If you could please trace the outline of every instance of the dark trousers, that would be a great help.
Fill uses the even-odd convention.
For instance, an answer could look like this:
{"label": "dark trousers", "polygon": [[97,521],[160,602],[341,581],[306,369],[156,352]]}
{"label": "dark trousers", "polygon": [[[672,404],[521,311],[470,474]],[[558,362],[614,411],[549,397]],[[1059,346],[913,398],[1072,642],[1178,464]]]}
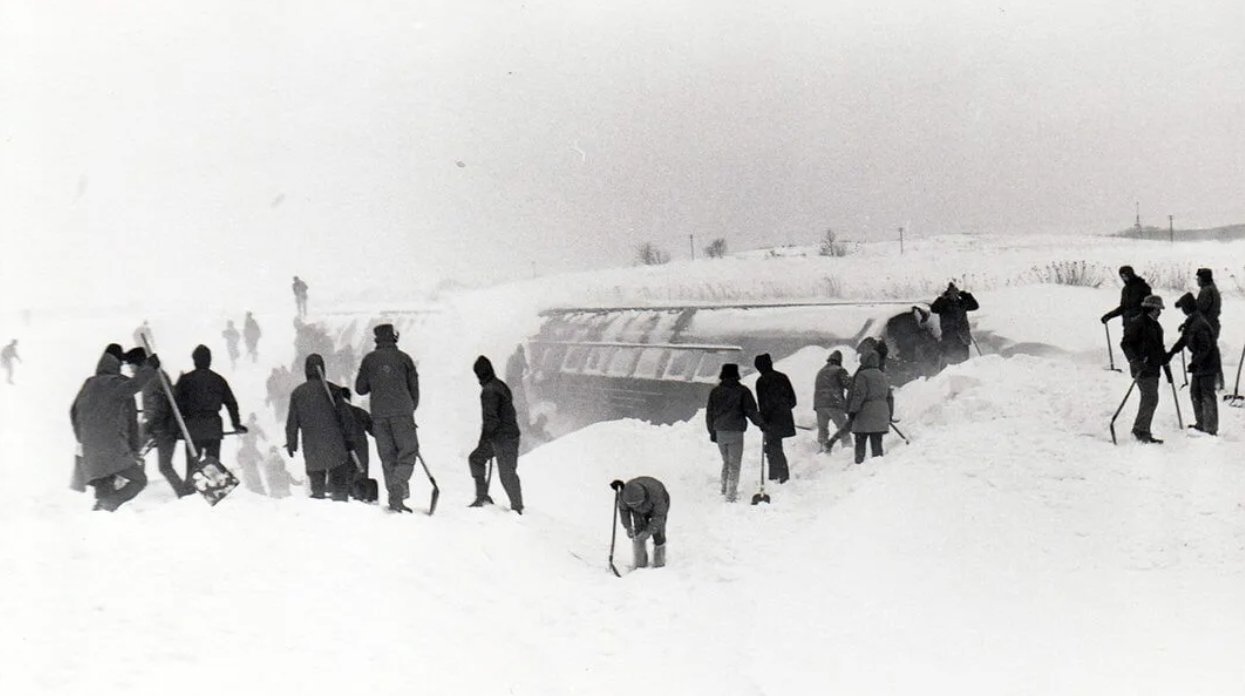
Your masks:
{"label": "dark trousers", "polygon": [[[193,443],[200,456],[210,456],[219,460],[221,438],[209,440],[197,440]],[[193,469],[195,460],[190,452],[190,448],[186,447],[187,463],[187,478]]]}
{"label": "dark trousers", "polygon": [[1218,426],[1218,406],[1216,396],[1217,374],[1210,375],[1195,375],[1190,377],[1190,396],[1192,401],[1195,420],[1200,429],[1210,434],[1217,434]]}
{"label": "dark trousers", "polygon": [[1152,421],[1158,401],[1159,376],[1151,377],[1137,377],[1136,382],[1140,395],[1140,403],[1133,428],[1133,433],[1150,435]]}
{"label": "dark trousers", "polygon": [[771,436],[765,436],[763,447],[769,466],[768,478],[773,481],[786,482],[789,477],[788,461],[783,450],[783,438]]}
{"label": "dark trousers", "polygon": [[520,438],[506,439],[482,440],[468,458],[470,470],[477,486],[477,495],[481,490],[487,496],[486,467],[487,461],[492,456],[495,460],[499,478],[514,510],[523,510],[523,503],[520,480],[517,474],[517,463]]}
{"label": "dark trousers", "polygon": [[950,337],[950,339],[944,337],[941,343],[944,366],[946,365],[962,363],[970,358],[970,354],[969,345],[964,343],[957,337]]}
{"label": "dark trousers", "polygon": [[181,478],[173,468],[173,459],[176,449],[177,436],[171,433],[155,433],[153,437],[155,441],[157,454],[158,470],[164,477],[179,498],[190,493],[195,489],[188,482],[190,460],[186,459],[188,463],[187,479]]}
{"label": "dark trousers", "polygon": [[348,500],[349,496],[351,473],[354,468],[353,463],[344,463],[336,467],[326,470],[308,472],[313,498],[324,498],[328,494],[333,500],[344,501]]}
{"label": "dark trousers", "polygon": [[860,464],[864,462],[867,441],[872,452],[872,457],[878,457],[883,456],[883,450],[882,441],[884,433],[854,433],[855,463]]}
{"label": "dark trousers", "polygon": [[[95,490],[96,508],[109,511],[113,511],[136,496],[147,485],[147,478],[141,466],[136,464],[114,475],[107,476],[88,482]],[[125,479],[125,483],[118,489],[115,484],[118,476]]]}
{"label": "dark trousers", "polygon": [[399,503],[407,499],[410,495],[409,484],[419,453],[419,447],[416,427],[413,416],[397,416],[399,417],[374,418],[374,435],[381,463],[390,504]]}

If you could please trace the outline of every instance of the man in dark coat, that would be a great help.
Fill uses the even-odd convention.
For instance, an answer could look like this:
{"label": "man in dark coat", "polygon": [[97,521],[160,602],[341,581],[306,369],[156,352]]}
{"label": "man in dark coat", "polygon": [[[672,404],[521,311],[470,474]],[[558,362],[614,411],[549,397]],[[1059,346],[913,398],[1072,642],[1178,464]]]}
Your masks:
{"label": "man in dark coat", "polygon": [[485,469],[489,457],[495,458],[500,479],[510,501],[511,509],[522,515],[523,505],[520,480],[517,474],[517,463],[520,441],[520,433],[512,394],[507,384],[496,377],[492,364],[486,357],[479,356],[472,367],[481,387],[480,395],[482,416],[481,433],[477,447],[469,456],[469,467],[475,483],[476,497],[469,507],[479,507],[493,502],[489,495]]}
{"label": "man in dark coat", "polygon": [[155,378],[159,363],[157,356],[151,354],[132,379],[121,375],[121,363],[113,354],[105,353],[98,362],[95,375],[84,382],[71,407],[70,416],[75,436],[82,449],[78,478],[95,488],[96,510],[113,511],[136,496],[145,486],[147,481],[138,453],[140,444],[136,427],[134,397],[150,381]]}
{"label": "man in dark coat", "polygon": [[670,503],[670,496],[662,483],[653,477],[641,476],[632,479],[624,484],[621,480],[615,480],[610,484],[618,494],[618,512],[628,538],[632,540],[633,548],[634,567],[641,568],[648,566],[647,541],[651,536],[654,543],[653,568],[665,567],[666,559],[666,526]]}
{"label": "man in dark coat", "polygon": [[1188,369],[1190,374],[1190,396],[1196,422],[1189,427],[1217,436],[1218,424],[1218,409],[1216,389],[1221,371],[1221,357],[1214,337],[1215,332],[1208,320],[1202,315],[1197,301],[1191,293],[1185,293],[1175,304],[1186,314],[1187,320],[1180,326],[1181,336],[1167,353],[1166,359],[1170,362],[1170,358],[1188,346],[1191,353]]}
{"label": "man in dark coat", "polygon": [[851,386],[851,377],[842,365],[842,352],[834,349],[830,354],[825,365],[819,370],[815,378],[814,407],[817,416],[819,452],[830,452],[830,434],[829,425],[833,421],[836,433],[847,423],[846,402],[846,390]]}
{"label": "man in dark coat", "polygon": [[355,448],[355,443],[349,440],[345,423],[352,418],[339,386],[321,381],[324,365],[323,357],[314,353],[305,359],[305,382],[293,390],[290,399],[290,408],[286,423],[286,450],[292,458],[299,447],[299,432],[302,432],[305,467],[310,481],[313,498],[322,499],[329,493],[334,501],[348,501],[353,464],[349,452]]}
{"label": "man in dark coat", "polygon": [[1119,305],[1114,309],[1104,314],[1101,318],[1101,322],[1105,324],[1114,317],[1122,317],[1125,325],[1144,313],[1141,305],[1143,300],[1151,295],[1151,288],[1145,280],[1136,275],[1133,268],[1127,264],[1119,268],[1119,276],[1124,283],[1121,293]]}
{"label": "man in dark coat", "polygon": [[1196,273],[1199,290],[1196,300],[1196,306],[1198,311],[1205,319],[1213,330],[1213,337],[1217,341],[1220,331],[1221,296],[1213,279],[1213,271],[1208,268],[1199,268]]}
{"label": "man in dark coat", "polygon": [[[143,415],[142,441],[153,443],[157,453],[158,470],[163,475],[175,494],[180,498],[194,493],[195,489],[189,480],[191,466],[188,459],[187,464],[186,480],[179,476],[173,466],[173,460],[180,433],[173,410],[165,391],[165,384],[171,384],[167,374],[160,368],[157,378],[149,381],[142,387],[140,400],[142,405]],[[136,348],[126,354],[132,363],[142,348]]]}
{"label": "man in dark coat", "polygon": [[1141,306],[1144,312],[1131,321],[1126,319],[1124,333],[1120,346],[1129,363],[1131,376],[1135,379],[1141,398],[1132,433],[1137,440],[1144,443],[1162,444],[1162,440],[1152,437],[1151,424],[1158,401],[1159,372],[1167,362],[1167,353],[1164,347],[1163,329],[1157,320],[1164,306],[1160,297],[1152,295],[1143,300]]}
{"label": "man in dark coat", "polygon": [[724,363],[719,374],[720,383],[710,392],[706,410],[706,422],[711,442],[716,443],[723,461],[721,476],[721,493],[728,502],[736,502],[742,458],[745,431],[749,420],[764,431],[764,422],[759,413],[754,397],[749,389],[740,383],[740,376],[737,363]]}
{"label": "man in dark coat", "polygon": [[754,360],[754,365],[760,373],[756,386],[759,415],[766,426],[763,436],[763,446],[769,465],[769,479],[782,484],[789,479],[788,463],[783,450],[782,439],[795,436],[796,432],[792,411],[797,404],[796,394],[787,375],[774,369],[770,354],[760,354]]}
{"label": "man in dark coat", "polygon": [[259,326],[257,322],[254,318],[252,312],[248,311],[245,318],[243,331],[243,335],[249,357],[251,358],[253,363],[257,362],[258,356],[257,348],[259,340],[262,334]]}
{"label": "man in dark coat", "polygon": [[397,347],[398,336],[392,324],[380,324],[374,328],[375,349],[363,358],[355,384],[355,391],[361,395],[371,395],[370,410],[378,452],[381,459],[390,510],[401,512],[413,512],[403,503],[410,495],[409,482],[419,455],[419,446],[415,421],[413,415],[419,403],[419,389],[418,376],[413,360]]}
{"label": "man in dark coat", "polygon": [[[226,408],[234,430],[244,434],[247,430],[241,423],[237,402],[227,381],[221,376],[210,369],[212,357],[211,352],[206,346],[198,345],[191,354],[195,370],[180,376],[174,390],[174,396],[195,447],[201,454],[219,459],[221,440],[223,436],[223,423],[219,413],[222,407]],[[188,474],[193,467],[190,463],[194,461],[187,448]]]}
{"label": "man in dark coat", "polygon": [[960,291],[953,283],[949,283],[945,292],[930,304],[930,311],[939,315],[944,364],[956,364],[969,359],[972,339],[967,313],[979,309],[979,305],[971,293]]}
{"label": "man in dark coat", "polygon": [[861,357],[861,367],[854,377],[848,400],[848,410],[855,447],[855,463],[862,464],[865,457],[866,441],[869,445],[874,458],[883,455],[882,437],[890,430],[891,410],[888,401],[890,389],[887,379],[878,366],[879,360],[876,352],[866,352]]}

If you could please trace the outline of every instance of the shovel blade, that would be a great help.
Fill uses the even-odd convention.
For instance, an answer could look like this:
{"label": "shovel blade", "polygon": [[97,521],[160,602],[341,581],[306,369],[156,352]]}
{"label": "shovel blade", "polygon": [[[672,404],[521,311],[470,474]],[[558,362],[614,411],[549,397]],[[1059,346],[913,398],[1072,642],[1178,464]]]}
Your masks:
{"label": "shovel blade", "polygon": [[770,495],[763,493],[757,493],[752,497],[751,502],[752,505],[756,505],[762,502],[768,504],[770,503]]}

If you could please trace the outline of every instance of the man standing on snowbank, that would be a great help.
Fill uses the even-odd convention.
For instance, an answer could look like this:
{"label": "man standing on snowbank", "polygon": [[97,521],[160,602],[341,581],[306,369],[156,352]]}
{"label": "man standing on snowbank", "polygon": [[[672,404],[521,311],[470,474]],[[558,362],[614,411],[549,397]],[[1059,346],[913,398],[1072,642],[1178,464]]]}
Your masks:
{"label": "man standing on snowbank", "polygon": [[479,356],[472,367],[481,387],[482,428],[477,448],[469,455],[469,466],[475,485],[476,497],[469,507],[479,507],[493,502],[488,493],[485,466],[490,456],[495,458],[500,479],[510,501],[511,509],[522,515],[523,505],[520,480],[517,474],[517,463],[520,441],[520,433],[512,394],[507,384],[496,377],[492,364],[485,356]]}
{"label": "man standing on snowbank", "polygon": [[81,469],[75,477],[95,488],[96,510],[113,511],[136,496],[146,486],[147,480],[138,455],[140,444],[134,421],[134,397],[155,376],[160,364],[157,355],[150,355],[132,379],[121,375],[121,363],[113,354],[105,353],[98,362],[95,375],[84,382],[71,407],[71,422],[75,436],[82,448]]}
{"label": "man standing on snowbank", "polygon": [[648,566],[647,541],[651,536],[654,542],[653,567],[660,568],[666,564],[666,524],[670,503],[670,496],[662,483],[653,477],[641,476],[624,483],[620,480],[612,481],[611,487],[620,492],[618,500],[619,515],[628,538],[632,540],[633,548],[634,567],[641,568]]}
{"label": "man standing on snowbank", "polygon": [[1101,322],[1105,324],[1114,317],[1123,317],[1123,323],[1126,325],[1143,314],[1142,302],[1151,295],[1151,289],[1147,282],[1136,275],[1132,266],[1124,265],[1119,268],[1119,276],[1124,283],[1120,297],[1120,302],[1118,306],[1101,317]]}
{"label": "man standing on snowbank", "polygon": [[1131,375],[1135,381],[1142,397],[1132,431],[1135,438],[1142,443],[1162,444],[1162,440],[1153,437],[1151,431],[1152,420],[1158,401],[1159,374],[1162,367],[1167,364],[1168,355],[1164,348],[1163,330],[1158,321],[1163,305],[1162,298],[1151,294],[1142,301],[1141,306],[1144,312],[1131,321],[1126,320],[1124,334],[1120,346],[1129,363]]}
{"label": "man standing on snowbank", "polygon": [[418,375],[413,360],[397,347],[398,336],[392,324],[385,323],[374,327],[375,349],[363,358],[355,385],[355,392],[361,395],[370,395],[370,413],[373,420],[374,436],[381,461],[388,497],[389,509],[396,512],[413,512],[402,502],[410,496],[409,484],[419,453],[419,447],[416,426],[413,415],[419,403]]}
{"label": "man standing on snowbank", "polygon": [[292,291],[295,297],[296,303],[297,318],[305,318],[307,314],[307,308],[308,288],[307,284],[295,275],[292,282]]}
{"label": "man standing on snowbank", "polygon": [[1212,269],[1207,268],[1199,268],[1196,272],[1197,281],[1199,288],[1196,304],[1197,310],[1205,319],[1213,330],[1213,338],[1217,341],[1220,331],[1221,296],[1214,282]]}
{"label": "man standing on snowbank", "polygon": [[970,357],[970,347],[972,343],[971,329],[967,317],[967,313],[979,309],[979,305],[971,293],[960,291],[953,283],[949,283],[945,292],[930,304],[930,312],[939,314],[944,365],[962,363]]}
{"label": "man standing on snowbank", "polygon": [[1188,346],[1191,353],[1188,369],[1190,376],[1190,397],[1192,402],[1195,421],[1190,427],[1217,436],[1218,420],[1216,388],[1221,370],[1221,360],[1212,326],[1199,310],[1199,306],[1192,293],[1185,293],[1175,304],[1189,318],[1180,326],[1181,336],[1167,353],[1166,361]]}
{"label": "man standing on snowbank", "polygon": [[761,354],[755,358],[754,365],[761,375],[756,384],[759,415],[766,425],[763,435],[763,445],[770,467],[768,479],[781,484],[789,479],[788,463],[783,450],[782,439],[795,436],[796,432],[792,411],[797,404],[796,394],[787,375],[774,369],[770,354]]}
{"label": "man standing on snowbank", "polygon": [[747,420],[764,430],[764,423],[759,414],[755,400],[750,390],[741,384],[738,364],[727,363],[722,365],[719,377],[720,383],[710,393],[706,410],[706,422],[711,442],[717,443],[723,462],[721,477],[721,492],[727,502],[736,502]]}

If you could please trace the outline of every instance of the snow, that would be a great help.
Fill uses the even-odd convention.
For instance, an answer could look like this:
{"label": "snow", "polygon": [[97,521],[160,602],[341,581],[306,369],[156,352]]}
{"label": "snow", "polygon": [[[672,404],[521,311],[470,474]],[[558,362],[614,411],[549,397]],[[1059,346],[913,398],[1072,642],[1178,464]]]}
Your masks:
{"label": "snow", "polygon": [[[625,284],[635,294],[665,271],[639,270],[533,281],[430,299],[401,342],[420,364],[423,401],[417,414],[425,457],[443,493],[436,515],[392,515],[370,506],[307,500],[304,489],[279,502],[239,489],[214,509],[197,498],[176,500],[151,463],[149,488],[116,514],[91,513],[89,499],[66,489],[72,452],[67,407],[106,342],[127,338],[143,317],[119,313],[88,318],[39,314],[21,336],[17,383],[0,395],[0,693],[348,693],[543,694],[703,693],[730,694],[1052,693],[1225,694],[1245,683],[1245,509],[1240,500],[1245,409],[1220,408],[1222,438],[1187,436],[1178,430],[1169,387],[1163,383],[1154,429],[1168,444],[1148,447],[1128,441],[1136,395],[1119,418],[1120,446],[1112,446],[1106,425],[1130,382],[1107,369],[1099,317],[1118,298],[1118,290],[1007,282],[974,291],[983,308],[972,316],[984,356],[896,390],[897,412],[911,445],[888,436],[886,457],[855,466],[845,451],[817,456],[814,432],[787,441],[793,480],[767,489],[772,505],[723,504],[717,490],[720,461],[700,417],[667,427],[626,420],[592,425],[531,451],[519,459],[527,512],[513,515],[496,483],[492,509],[467,509],[472,490],[465,459],[478,433],[478,388],[469,367],[478,353],[502,364],[515,343],[539,329],[538,311],[578,294],[600,297]],[[149,316],[169,373],[188,368],[192,346],[206,342],[246,412],[259,412],[270,445],[284,440],[262,398],[270,367],[293,357],[288,302],[253,306],[264,331],[260,364],[229,369],[220,336],[226,314],[212,310]],[[630,545],[621,537],[615,555],[623,580],[608,573],[611,480],[645,474],[659,477],[671,491],[669,567],[630,572]],[[926,278],[960,272],[975,251],[1020,269],[1082,249],[1117,266],[1150,246],[1091,239],[985,250],[951,239],[921,262],[877,257]],[[778,362],[798,390],[797,423],[811,426],[812,378],[833,346],[809,346]],[[1224,279],[1223,349],[1230,383],[1245,330],[1245,305]],[[749,286],[756,269],[731,259],[688,264],[683,270]],[[797,288],[817,259],[790,257],[754,262]],[[760,437],[748,431],[740,498],[755,492],[759,477]],[[1245,246],[1215,245],[1215,267],[1241,267]],[[417,470],[411,504],[422,514],[430,486]],[[1196,264],[1206,245],[1179,245],[1171,258]],[[1170,310],[1162,316],[1170,343],[1180,319]],[[856,366],[853,348],[840,345],[849,371]],[[222,457],[230,463],[238,445],[228,440]],[[301,459],[288,467],[301,479]]]}

